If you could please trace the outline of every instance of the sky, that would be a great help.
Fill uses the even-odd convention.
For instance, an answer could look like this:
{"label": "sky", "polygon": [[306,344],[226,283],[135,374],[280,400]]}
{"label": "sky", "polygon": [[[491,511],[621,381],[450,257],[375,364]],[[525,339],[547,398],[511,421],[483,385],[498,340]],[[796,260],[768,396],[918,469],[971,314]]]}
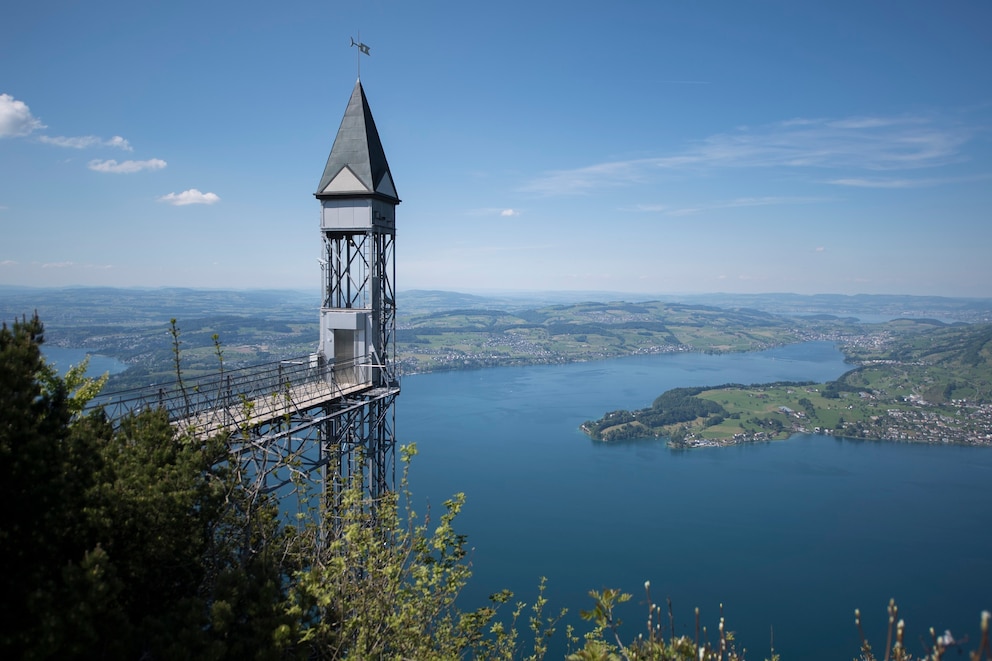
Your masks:
{"label": "sky", "polygon": [[[320,289],[319,203],[312,197],[356,79],[361,77],[402,203],[397,210],[396,287],[476,292],[554,290],[666,293],[868,293],[992,297],[992,1],[840,0],[825,1],[655,0],[600,2],[403,0],[239,1],[34,0],[3,3],[0,13],[0,285]],[[350,45],[352,38],[370,46],[368,57]]]}

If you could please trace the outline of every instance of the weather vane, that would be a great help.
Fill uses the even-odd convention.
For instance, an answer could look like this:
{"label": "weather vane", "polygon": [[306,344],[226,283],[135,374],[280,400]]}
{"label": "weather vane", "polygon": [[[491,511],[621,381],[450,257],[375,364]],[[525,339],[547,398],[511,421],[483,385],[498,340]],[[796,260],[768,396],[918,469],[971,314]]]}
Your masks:
{"label": "weather vane", "polygon": [[370,47],[367,45],[361,42],[360,33],[359,34],[359,40],[357,43],[352,36],[350,45],[359,49],[357,61],[358,61],[358,77],[360,78],[360,54],[370,55]]}

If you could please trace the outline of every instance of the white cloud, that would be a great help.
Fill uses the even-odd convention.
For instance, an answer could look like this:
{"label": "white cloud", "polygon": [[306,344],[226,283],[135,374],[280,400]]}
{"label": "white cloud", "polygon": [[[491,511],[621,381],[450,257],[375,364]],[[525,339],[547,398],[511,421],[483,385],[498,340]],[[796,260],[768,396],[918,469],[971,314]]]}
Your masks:
{"label": "white cloud", "polygon": [[513,217],[521,215],[521,211],[517,209],[501,207],[485,207],[467,210],[465,213],[472,216],[490,216]]}
{"label": "white cloud", "polygon": [[204,193],[196,189],[190,189],[179,193],[172,193],[159,197],[158,201],[170,204],[176,206],[181,206],[193,204],[205,204],[209,205],[220,201],[219,196],[212,192]]}
{"label": "white cloud", "polygon": [[120,136],[115,136],[107,140],[104,140],[96,136],[83,136],[75,137],[53,136],[39,136],[38,140],[43,143],[61,147],[80,149],[91,147],[112,147],[121,149],[130,152],[134,150],[127,140]]}
{"label": "white cloud", "polygon": [[32,115],[29,108],[24,102],[15,99],[9,94],[0,94],[0,138],[7,137],[26,136],[35,130],[45,128],[41,121]]}
{"label": "white cloud", "polygon": [[114,173],[132,173],[147,170],[158,170],[166,167],[167,163],[163,160],[159,159],[152,159],[141,161],[127,160],[119,163],[113,159],[108,160],[93,160],[88,163],[88,168],[97,172]]}
{"label": "white cloud", "polygon": [[[0,94],[0,137],[11,137],[26,136],[37,130],[47,128],[39,119],[33,116],[29,108],[25,103],[14,98],[8,94]],[[74,137],[41,135],[37,139],[43,143],[60,147],[80,149],[96,146],[118,148],[129,152],[134,150],[127,140],[120,136],[114,136],[109,139],[105,140],[95,136],[78,136]]]}
{"label": "white cloud", "polygon": [[575,194],[644,182],[660,170],[705,174],[719,168],[774,168],[873,171],[894,171],[938,167],[963,161],[962,148],[972,137],[972,131],[956,127],[938,125],[933,119],[921,117],[857,117],[836,120],[799,118],[758,127],[741,127],[731,132],[716,134],[699,141],[680,152],[655,157],[606,162],[579,168],[546,172],[524,187],[525,191],[551,195]]}
{"label": "white cloud", "polygon": [[127,140],[120,136],[114,136],[108,140],[103,142],[103,146],[119,148],[125,151],[131,152],[133,149]]}

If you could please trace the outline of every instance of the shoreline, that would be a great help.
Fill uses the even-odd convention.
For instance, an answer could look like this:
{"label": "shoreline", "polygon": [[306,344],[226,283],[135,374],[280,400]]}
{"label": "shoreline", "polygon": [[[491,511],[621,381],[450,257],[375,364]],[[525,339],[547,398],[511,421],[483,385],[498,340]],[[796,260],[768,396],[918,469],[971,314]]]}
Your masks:
{"label": "shoreline", "polygon": [[828,433],[823,431],[793,430],[786,435],[764,436],[753,435],[743,438],[730,437],[710,439],[706,438],[688,438],[681,442],[674,441],[667,435],[648,435],[611,440],[600,439],[593,437],[584,423],[578,427],[591,441],[605,445],[636,442],[643,440],[657,440],[666,439],[666,447],[675,450],[685,450],[730,447],[743,444],[782,442],[787,441],[798,435],[831,437],[836,440],[893,444],[964,447],[983,447],[992,448],[992,443],[974,443],[950,440],[919,439],[852,436]]}

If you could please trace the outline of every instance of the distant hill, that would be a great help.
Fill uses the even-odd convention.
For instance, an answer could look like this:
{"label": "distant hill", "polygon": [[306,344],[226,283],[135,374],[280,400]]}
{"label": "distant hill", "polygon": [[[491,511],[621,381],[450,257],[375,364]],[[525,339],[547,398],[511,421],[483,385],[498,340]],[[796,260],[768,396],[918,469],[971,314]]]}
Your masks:
{"label": "distant hill", "polygon": [[733,309],[749,308],[770,313],[794,316],[829,315],[840,317],[856,317],[873,321],[910,317],[929,317],[952,321],[963,321],[971,323],[992,322],[992,299],[986,299],[901,295],[854,295],[826,294],[806,295],[786,293],[751,294],[655,294],[612,292],[509,292],[470,294],[445,291],[407,290],[398,293],[401,314],[414,314],[463,308],[470,309],[484,308],[516,310],[554,305],[616,301],[639,302],[653,301],[702,305]]}
{"label": "distant hill", "polygon": [[[598,359],[630,354],[678,351],[744,351],[810,339],[838,340],[871,332],[858,319],[866,316],[870,322],[894,317],[916,326],[927,323],[937,327],[957,322],[976,322],[992,318],[992,300],[902,296],[861,296],[773,294],[749,295],[721,294],[665,296],[595,292],[507,292],[479,294],[429,290],[402,290],[397,294],[398,314],[397,348],[402,370],[410,372]],[[0,286],[0,320],[9,321],[37,311],[45,324],[47,343],[109,355],[133,366],[123,374],[114,376],[110,387],[128,387],[165,379],[173,372],[169,320],[174,318],[181,333],[184,368],[196,373],[217,368],[213,334],[220,336],[226,366],[231,368],[308,354],[317,347],[320,293],[290,290],[219,290],[180,288],[140,289],[78,287],[59,289]]]}

